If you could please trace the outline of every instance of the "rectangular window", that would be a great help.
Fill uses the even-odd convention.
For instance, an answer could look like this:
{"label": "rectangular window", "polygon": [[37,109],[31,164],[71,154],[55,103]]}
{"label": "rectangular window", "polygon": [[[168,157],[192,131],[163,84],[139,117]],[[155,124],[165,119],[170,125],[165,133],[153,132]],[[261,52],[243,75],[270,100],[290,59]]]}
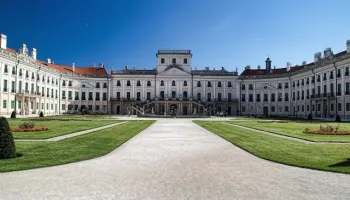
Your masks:
{"label": "rectangular window", "polygon": [[75,92],[75,100],[79,100],[79,92]]}
{"label": "rectangular window", "polygon": [[88,110],[92,111],[90,110],[92,110],[92,105],[88,105]]}
{"label": "rectangular window", "polygon": [[350,103],[346,103],[346,111],[350,111]]}
{"label": "rectangular window", "polygon": [[64,104],[62,104],[62,111],[65,111],[66,109],[66,105]]}
{"label": "rectangular window", "polygon": [[289,107],[287,106],[285,106],[285,112],[289,112]]}
{"label": "rectangular window", "polygon": [[5,100],[3,100],[3,108],[6,109],[7,107],[7,101]]}
{"label": "rectangular window", "polygon": [[340,103],[338,103],[338,111],[341,111],[341,108],[342,104]]}
{"label": "rectangular window", "polygon": [[14,109],[15,104],[13,100],[11,102],[11,109]]}
{"label": "rectangular window", "polygon": [[87,100],[93,100],[93,93],[91,92],[89,92],[89,99]]}
{"label": "rectangular window", "polygon": [[99,111],[100,109],[99,105],[96,105],[95,107],[95,111]]}
{"label": "rectangular window", "polygon": [[100,100],[100,93],[98,92],[96,92],[96,95],[95,100]]}
{"label": "rectangular window", "polygon": [[68,91],[68,99],[72,99],[72,91]]}
{"label": "rectangular window", "polygon": [[86,100],[86,95],[85,94],[87,93],[83,92],[82,93],[81,98],[82,100]]}
{"label": "rectangular window", "polygon": [[74,105],[74,110],[78,111],[76,110],[78,110],[78,105]]}
{"label": "rectangular window", "polygon": [[330,106],[330,111],[334,111],[334,105],[333,102]]}
{"label": "rectangular window", "polygon": [[107,93],[104,92],[103,95],[103,100],[106,101],[107,99]]}
{"label": "rectangular window", "polygon": [[41,108],[43,111],[44,107],[44,103],[41,104]]}
{"label": "rectangular window", "polygon": [[4,80],[3,91],[6,92],[7,92],[7,80]]}

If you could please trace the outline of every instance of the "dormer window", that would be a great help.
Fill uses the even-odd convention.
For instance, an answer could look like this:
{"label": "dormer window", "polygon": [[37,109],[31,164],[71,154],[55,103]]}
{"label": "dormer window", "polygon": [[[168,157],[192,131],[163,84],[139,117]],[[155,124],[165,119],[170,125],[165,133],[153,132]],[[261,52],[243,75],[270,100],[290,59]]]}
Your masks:
{"label": "dormer window", "polygon": [[165,62],[165,58],[161,58],[161,64],[164,64]]}
{"label": "dormer window", "polygon": [[188,62],[187,58],[184,58],[184,64],[187,64]]}
{"label": "dormer window", "polygon": [[172,64],[176,64],[176,58],[172,58]]}

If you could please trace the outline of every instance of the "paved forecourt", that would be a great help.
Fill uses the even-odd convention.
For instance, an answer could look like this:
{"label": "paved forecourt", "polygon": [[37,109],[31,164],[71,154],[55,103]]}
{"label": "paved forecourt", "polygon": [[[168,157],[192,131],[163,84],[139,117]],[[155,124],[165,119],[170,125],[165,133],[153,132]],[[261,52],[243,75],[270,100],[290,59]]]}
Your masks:
{"label": "paved forecourt", "polygon": [[256,157],[234,146],[230,143],[195,124],[190,119],[159,119],[155,123],[120,147],[107,155],[96,159],[64,165],[46,168],[0,174],[0,189],[1,199],[114,199],[148,199],[152,200],[161,199],[221,199],[279,199],[348,199],[350,195],[350,175],[318,171],[287,166],[266,161]]}

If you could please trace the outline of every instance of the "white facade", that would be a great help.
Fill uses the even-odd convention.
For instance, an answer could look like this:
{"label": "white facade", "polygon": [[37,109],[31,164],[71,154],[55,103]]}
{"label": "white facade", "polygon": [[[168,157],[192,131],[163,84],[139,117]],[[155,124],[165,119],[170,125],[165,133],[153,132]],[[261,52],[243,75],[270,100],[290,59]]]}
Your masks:
{"label": "white facade", "polygon": [[[74,66],[64,66],[56,65],[50,58],[45,62],[37,60],[37,50],[32,47],[30,52],[24,43],[18,51],[7,48],[7,36],[1,33],[0,44],[0,115],[9,115],[16,109],[17,114],[31,115],[41,112],[45,114],[52,114],[73,113],[85,111],[89,113],[116,114],[167,114],[174,113],[184,115],[201,114],[214,115],[221,112],[230,115],[252,115],[285,116],[306,117],[310,114],[314,117],[332,118],[339,114],[343,118],[350,118],[350,79],[349,75],[350,61],[350,40],[346,41],[346,50],[334,55],[329,47],[322,53],[314,54],[314,62],[293,67],[288,62],[286,68],[271,69],[271,60],[267,58],[265,69],[252,69],[248,66],[240,76],[235,72],[229,72],[224,69],[212,69],[206,68],[202,70],[192,69],[192,55],[190,50],[159,50],[157,54],[157,68],[152,70],[143,70],[127,69],[107,73],[101,63],[98,67],[81,68]],[[101,68],[105,73],[94,74]]]}

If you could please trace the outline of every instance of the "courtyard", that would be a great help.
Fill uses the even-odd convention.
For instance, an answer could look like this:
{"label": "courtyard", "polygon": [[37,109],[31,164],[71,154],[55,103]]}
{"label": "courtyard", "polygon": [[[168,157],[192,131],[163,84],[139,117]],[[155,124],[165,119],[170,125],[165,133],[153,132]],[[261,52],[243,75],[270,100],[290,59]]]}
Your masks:
{"label": "courtyard", "polygon": [[[190,119],[154,119],[126,117],[110,118],[100,119],[94,118],[94,122],[114,121],[117,125],[97,131],[52,142],[44,142],[16,141],[17,153],[23,153],[22,157],[0,161],[0,172],[0,180],[12,180],[10,181],[0,181],[1,195],[7,199],[172,199],[346,199],[349,195],[350,173],[348,160],[350,151],[349,138],[345,136],[335,139],[330,136],[313,138],[303,137],[297,130],[301,130],[306,126],[319,126],[319,124],[298,123],[298,129],[293,121],[286,123],[261,123],[259,119],[230,118]],[[62,126],[68,121],[58,121],[68,117],[50,117]],[[67,119],[88,119],[89,117],[74,116]],[[269,135],[257,131],[268,131],[276,135]],[[344,129],[349,125],[340,124]],[[324,172],[319,170],[329,171],[341,173]],[[298,141],[292,139],[302,139]]]}

